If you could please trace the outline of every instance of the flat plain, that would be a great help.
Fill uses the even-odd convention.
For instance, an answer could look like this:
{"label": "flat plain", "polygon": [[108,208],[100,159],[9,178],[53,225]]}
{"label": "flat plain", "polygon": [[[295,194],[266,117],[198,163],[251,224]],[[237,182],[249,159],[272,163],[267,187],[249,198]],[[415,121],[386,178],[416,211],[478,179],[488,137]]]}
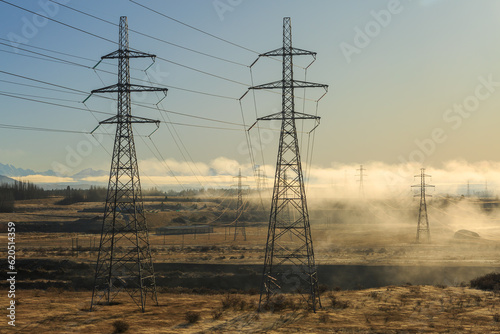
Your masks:
{"label": "flat plain", "polygon": [[[0,214],[0,222],[15,221],[17,230],[16,240],[18,272],[16,297],[17,307],[16,328],[0,324],[0,332],[43,333],[118,333],[120,324],[112,324],[118,320],[124,321],[128,333],[434,333],[500,333],[499,292],[472,289],[469,285],[470,279],[499,270],[500,235],[498,203],[464,199],[436,200],[430,203],[432,242],[415,244],[415,210],[417,203],[392,201],[339,202],[333,201],[311,209],[311,222],[318,272],[322,289],[322,307],[315,313],[307,309],[299,295],[285,294],[271,311],[257,312],[263,256],[267,232],[265,218],[267,210],[255,210],[246,222],[247,241],[243,241],[240,234],[234,241],[234,224],[230,218],[235,209],[214,201],[165,199],[150,196],[146,201],[147,216],[151,231],[150,238],[157,277],[159,306],[148,304],[144,314],[123,291],[113,305],[103,305],[89,313],[94,265],[99,244],[99,228],[103,203],[79,203],[68,205],[57,205],[59,198],[16,202],[16,212]],[[214,232],[209,234],[161,235],[155,234],[157,227],[180,224],[188,225],[211,224]],[[456,232],[470,226],[480,237],[462,236]],[[229,215],[225,220],[218,220],[222,213]],[[3,232],[0,242],[5,243],[7,238]]]}

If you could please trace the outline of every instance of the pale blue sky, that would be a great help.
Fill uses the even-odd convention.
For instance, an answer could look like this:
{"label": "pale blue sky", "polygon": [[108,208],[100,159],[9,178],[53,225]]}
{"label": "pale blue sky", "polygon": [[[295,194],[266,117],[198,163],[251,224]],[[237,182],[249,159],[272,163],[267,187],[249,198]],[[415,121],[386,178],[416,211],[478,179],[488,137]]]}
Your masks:
{"label": "pale blue sky", "polygon": [[[219,16],[212,1],[140,1],[159,12],[260,53],[281,47],[282,17],[292,17],[294,46],[318,52],[317,61],[308,69],[307,80],[331,85],[329,92],[320,102],[318,111],[323,120],[316,133],[313,163],[319,167],[375,161],[394,164],[420,155],[415,150],[424,151],[425,165],[441,166],[446,161],[462,159],[472,162],[484,160],[500,161],[496,145],[500,140],[499,124],[500,86],[496,87],[461,124],[444,120],[446,110],[474,95],[481,78],[500,82],[500,2],[491,0],[467,1],[463,0],[401,1],[385,26],[371,36],[369,45],[358,49],[348,62],[341,49],[342,42],[355,46],[356,28],[362,30],[376,22],[372,12],[388,11],[392,1],[245,0],[235,1],[219,0],[232,8]],[[238,100],[252,80],[248,68],[213,59],[130,33],[131,47],[204,71],[242,83],[229,82],[159,60],[149,71],[160,71],[163,84],[225,96],[233,99],[218,98],[172,89],[163,103],[164,108],[174,111],[238,123],[242,122]],[[199,51],[248,65],[255,60],[256,54],[227,44],[162,17],[126,0],[82,1],[64,1],[69,6],[116,23],[121,15],[128,16],[129,28]],[[50,55],[90,66],[94,65],[101,56],[116,49],[117,45],[52,22],[33,30],[26,30],[33,22],[34,15],[0,2],[0,38],[8,39],[15,35],[27,37],[19,48],[40,47],[91,59],[87,60],[54,54]],[[85,135],[0,129],[0,162],[41,171],[53,168],[54,162],[67,163],[68,151],[86,147]],[[19,51],[17,55],[1,52],[0,71],[10,72],[87,92],[116,82],[116,76],[79,67],[20,56],[27,52]],[[91,131],[98,122],[90,113],[0,96],[2,124]],[[174,126],[194,161],[204,164],[222,156],[245,164],[249,157],[240,150],[246,139],[243,132],[179,126]],[[116,42],[118,31],[116,27],[60,7],[52,18]],[[0,81],[0,92],[35,95],[76,101],[50,101],[84,108],[82,96],[25,87]],[[85,168],[109,169],[110,157],[101,147],[95,146],[72,168],[75,172]],[[185,160],[163,124],[153,138],[163,157],[181,162]],[[281,79],[280,62],[263,59],[253,69],[254,84]],[[256,96],[259,117],[275,112],[280,108],[280,96],[260,91]],[[278,134],[273,131],[263,148],[265,164],[274,165]],[[232,128],[237,126],[169,115],[173,122]],[[242,102],[246,125],[253,123],[255,116],[253,98],[249,93]],[[86,106],[94,110],[116,113],[109,101],[91,97]],[[428,141],[434,129],[442,129],[441,142],[419,149],[415,141]],[[132,61],[132,77],[145,78],[143,70],[151,64],[146,60]],[[156,158],[140,138],[136,138],[139,160]],[[51,3],[44,0],[15,2],[15,4],[36,12],[44,11],[39,3]],[[161,119],[158,111],[134,108],[135,115]],[[0,80],[41,85],[31,82],[0,73]],[[309,90],[305,97],[315,100],[323,93],[319,90]],[[112,151],[112,136],[107,136],[102,143],[108,151]],[[149,134],[151,127],[138,125],[136,133]],[[116,73],[116,66],[101,64],[98,68]],[[306,112],[315,113],[315,103],[306,102]],[[142,102],[156,104],[157,98],[153,93]],[[303,79],[304,71],[297,67],[296,78]],[[298,65],[306,65],[310,59],[297,60]],[[12,47],[0,45],[0,50],[13,51]],[[297,99],[297,110],[302,112],[302,101]],[[257,163],[262,164],[261,154],[256,154]],[[94,114],[100,121],[108,115]]]}

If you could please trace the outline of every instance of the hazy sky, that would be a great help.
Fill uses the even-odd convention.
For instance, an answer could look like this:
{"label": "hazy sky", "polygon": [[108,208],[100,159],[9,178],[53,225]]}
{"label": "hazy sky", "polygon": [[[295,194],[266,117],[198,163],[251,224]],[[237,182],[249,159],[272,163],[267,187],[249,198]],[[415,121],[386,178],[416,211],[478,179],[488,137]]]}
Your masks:
{"label": "hazy sky", "polygon": [[[187,27],[126,0],[59,1],[68,6],[117,24],[120,16],[128,16],[129,28],[162,40],[230,61],[224,61],[186,50],[130,32],[130,46],[171,61],[159,60],[145,72],[150,60],[132,60],[132,77],[172,87],[160,106],[167,110],[234,123],[226,124],[160,112],[154,109],[160,97],[154,94],[135,96],[134,100],[153,108],[133,107],[135,115],[204,127],[176,125],[169,129],[164,123],[152,137],[162,156],[173,164],[194,161],[204,168],[228,159],[243,164],[249,163],[239,99],[252,83],[259,84],[281,79],[281,62],[261,59],[252,69],[253,78],[248,67],[258,56],[255,52],[265,52],[282,46],[282,17],[292,17],[294,46],[318,52],[317,61],[307,70],[307,80],[330,85],[329,93],[319,102],[318,113],[323,119],[316,131],[313,163],[318,169],[372,162],[394,165],[410,161],[429,167],[443,168],[449,161],[464,160],[470,163],[500,160],[496,145],[500,140],[500,33],[500,2],[492,0],[407,0],[395,1],[243,0],[139,1],[144,5],[184,23],[248,49],[235,46]],[[96,68],[112,74],[91,70],[102,55],[117,49],[118,27],[54,4],[48,0],[11,2],[94,35],[87,34],[0,2],[0,70],[85,92],[116,83],[116,64],[110,61]],[[1,128],[0,133],[0,162],[41,171],[64,165],[69,175],[84,168],[109,169],[113,137],[104,135],[101,146],[85,134],[27,131]],[[91,132],[99,121],[111,115],[78,110],[0,95],[1,124]],[[83,104],[86,96],[0,72],[0,93],[65,105],[116,114],[112,101],[93,97]],[[246,95],[241,104],[246,126],[252,124],[256,117],[279,111],[281,104],[280,95],[257,91],[255,108],[252,94]],[[261,129],[263,154],[259,152],[258,133],[256,127],[249,133],[255,139],[256,163],[269,166],[267,173],[271,176],[277,148],[278,131]],[[138,159],[158,162],[159,155],[149,139],[137,136]],[[316,101],[323,92],[317,88],[306,91],[305,112],[316,113]],[[300,57],[295,68],[296,79],[304,80],[304,69],[311,59]],[[149,135],[155,127],[140,124],[134,128],[137,135]],[[183,166],[184,171],[192,168],[195,174],[210,174],[210,170],[199,171],[190,163]],[[299,122],[298,127],[307,131],[313,124]],[[26,84],[60,90],[54,91],[14,84]],[[302,134],[304,156],[309,135]],[[297,99],[297,111],[303,111],[303,100]],[[277,125],[263,123],[261,127],[273,129]],[[113,133],[113,127],[96,131]],[[303,91],[297,90],[296,95],[303,98]],[[71,62],[65,63],[45,55]]]}

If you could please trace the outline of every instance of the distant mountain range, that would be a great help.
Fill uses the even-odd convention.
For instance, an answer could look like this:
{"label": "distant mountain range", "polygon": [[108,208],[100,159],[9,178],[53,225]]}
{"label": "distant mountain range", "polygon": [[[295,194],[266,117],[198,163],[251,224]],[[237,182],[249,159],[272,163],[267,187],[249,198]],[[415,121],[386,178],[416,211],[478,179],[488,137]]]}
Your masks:
{"label": "distant mountain range", "polygon": [[[53,170],[49,170],[42,172],[35,171],[31,169],[16,168],[15,166],[8,164],[4,164],[0,163],[0,176],[7,177],[9,180],[9,177],[22,177],[32,175],[57,176],[58,176]],[[87,177],[94,177],[105,176],[109,174],[109,172],[102,170],[95,170],[91,168],[86,168],[70,177],[76,180],[81,180]],[[1,178],[0,182],[3,182]]]}
{"label": "distant mountain range", "polygon": [[13,177],[19,177],[31,175],[37,175],[56,176],[56,173],[54,171],[50,170],[43,172],[36,172],[30,169],[28,169],[16,168],[15,166],[8,164],[4,164],[0,163],[0,175],[8,176]]}
{"label": "distant mountain range", "polygon": [[94,170],[91,168],[87,168],[71,176],[73,179],[77,179],[78,180],[83,179],[87,177],[96,177],[105,176],[109,175],[109,172],[102,170]]}

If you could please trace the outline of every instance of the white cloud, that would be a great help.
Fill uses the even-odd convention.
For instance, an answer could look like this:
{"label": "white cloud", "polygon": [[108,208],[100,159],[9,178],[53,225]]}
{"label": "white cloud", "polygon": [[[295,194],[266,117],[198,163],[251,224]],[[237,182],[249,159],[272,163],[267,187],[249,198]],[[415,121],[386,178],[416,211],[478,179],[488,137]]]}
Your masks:
{"label": "white cloud", "polygon": [[[139,162],[141,180],[144,187],[158,186],[179,188],[181,184],[184,188],[214,187],[229,187],[236,184],[236,176],[240,167],[245,178],[244,183],[252,188],[256,187],[252,166],[248,163],[242,164],[235,160],[223,157],[219,157],[207,163],[199,162],[189,164],[171,159],[164,161],[176,175],[171,175],[164,164],[156,160],[143,160]],[[470,184],[470,194],[484,192],[487,182],[489,193],[496,196],[500,181],[500,162],[490,161],[484,161],[473,163],[457,160],[445,162],[441,167],[428,167],[426,173],[433,176],[427,181],[436,186],[434,193],[441,194],[466,194],[468,181]],[[366,197],[395,197],[411,195],[411,185],[419,183],[419,178],[414,176],[420,173],[420,164],[389,164],[375,161],[363,164],[365,170],[364,187]],[[304,164],[304,176],[308,182],[307,187],[309,197],[327,197],[334,198],[355,197],[359,196],[358,164],[333,164],[329,167],[312,166],[310,170]],[[61,177],[37,175],[30,175],[19,179],[41,184],[48,183],[73,183],[78,182],[70,177]],[[267,186],[272,187],[274,180],[274,166],[265,166]],[[104,184],[108,183],[108,175],[97,177],[87,177],[82,181]]]}
{"label": "white cloud", "polygon": [[44,184],[45,183],[71,183],[76,182],[75,180],[69,177],[48,176],[42,175],[28,175],[30,176],[15,177],[11,177],[19,181],[28,181],[32,183]]}

